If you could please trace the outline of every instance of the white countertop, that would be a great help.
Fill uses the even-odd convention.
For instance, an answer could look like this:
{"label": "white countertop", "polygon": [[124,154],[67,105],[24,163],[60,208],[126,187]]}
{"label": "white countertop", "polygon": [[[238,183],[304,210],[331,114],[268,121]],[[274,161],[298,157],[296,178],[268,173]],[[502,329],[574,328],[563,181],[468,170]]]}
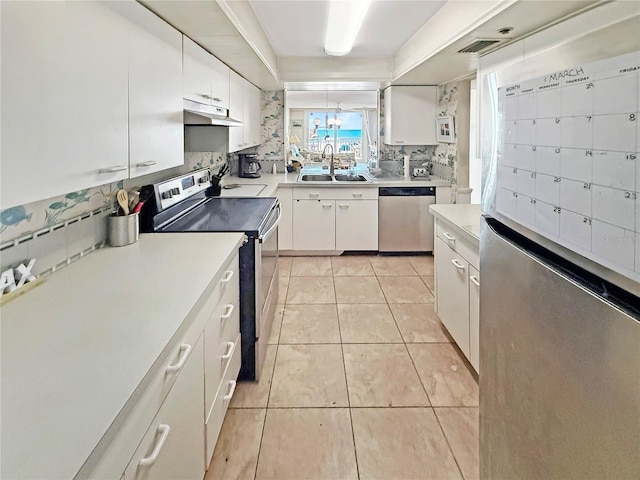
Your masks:
{"label": "white countertop", "polygon": [[[260,184],[264,184],[265,188],[258,195],[262,197],[269,196],[275,196],[278,186],[288,187],[301,186],[320,188],[325,187],[375,187],[392,186],[396,187],[405,186],[412,186],[419,187],[423,186],[446,187],[452,186],[448,181],[439,179],[423,180],[413,180],[398,176],[378,178],[373,178],[373,182],[336,182],[330,183],[298,182],[299,173],[294,172],[292,173],[279,173],[275,174],[267,173],[260,173],[260,178],[241,178],[234,176],[226,176],[221,183],[222,185],[235,184],[243,185]],[[317,168],[315,168],[308,173],[317,173]],[[234,189],[230,191],[238,190],[237,194],[240,194],[240,189]],[[328,170],[321,172],[328,173]],[[303,169],[303,172],[308,172]]]}
{"label": "white countertop", "polygon": [[90,455],[102,454],[100,440],[110,428],[120,428],[114,421],[214,277],[220,273],[230,255],[241,246],[243,236],[238,233],[181,233],[142,234],[137,244],[116,248],[104,248],[60,270],[34,289],[1,307],[2,421],[1,437],[2,443],[1,478],[57,479],[73,478]]}
{"label": "white countertop", "polygon": [[436,218],[447,222],[457,228],[473,242],[477,245],[479,244],[481,207],[479,204],[435,204],[429,206],[429,210]]}

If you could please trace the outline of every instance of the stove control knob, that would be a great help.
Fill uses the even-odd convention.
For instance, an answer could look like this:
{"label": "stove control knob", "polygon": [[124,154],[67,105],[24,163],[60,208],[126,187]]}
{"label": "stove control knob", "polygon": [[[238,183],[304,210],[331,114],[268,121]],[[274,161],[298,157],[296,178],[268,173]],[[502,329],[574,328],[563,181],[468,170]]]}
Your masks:
{"label": "stove control knob", "polygon": [[179,195],[180,193],[180,188],[176,187],[171,190],[171,193],[174,195]]}
{"label": "stove control knob", "polygon": [[171,191],[164,191],[166,192],[162,192],[161,197],[163,199],[168,199],[172,198],[172,194]]}

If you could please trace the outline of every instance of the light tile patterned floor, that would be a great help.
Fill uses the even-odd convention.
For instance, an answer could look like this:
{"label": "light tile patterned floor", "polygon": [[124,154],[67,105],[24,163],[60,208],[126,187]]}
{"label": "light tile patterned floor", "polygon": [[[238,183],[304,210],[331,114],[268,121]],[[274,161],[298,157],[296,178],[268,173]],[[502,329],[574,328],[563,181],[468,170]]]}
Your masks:
{"label": "light tile patterned floor", "polygon": [[287,480],[398,479],[474,479],[479,477],[478,456],[478,387],[469,365],[451,341],[433,309],[433,256],[410,257],[342,256],[338,257],[285,257],[280,259],[279,305],[270,338],[262,379],[259,383],[240,383],[230,405],[206,480],[267,479]]}

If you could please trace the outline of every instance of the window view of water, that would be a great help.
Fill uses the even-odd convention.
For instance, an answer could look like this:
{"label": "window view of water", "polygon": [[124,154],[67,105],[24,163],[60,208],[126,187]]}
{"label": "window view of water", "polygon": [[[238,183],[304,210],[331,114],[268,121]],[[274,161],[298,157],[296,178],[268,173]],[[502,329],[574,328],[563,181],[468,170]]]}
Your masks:
{"label": "window view of water", "polygon": [[309,112],[308,125],[309,125],[308,144],[307,149],[311,151],[322,151],[326,144],[331,144],[337,151],[348,152],[356,152],[360,150],[362,141],[362,112],[341,112],[337,114],[322,112]]}

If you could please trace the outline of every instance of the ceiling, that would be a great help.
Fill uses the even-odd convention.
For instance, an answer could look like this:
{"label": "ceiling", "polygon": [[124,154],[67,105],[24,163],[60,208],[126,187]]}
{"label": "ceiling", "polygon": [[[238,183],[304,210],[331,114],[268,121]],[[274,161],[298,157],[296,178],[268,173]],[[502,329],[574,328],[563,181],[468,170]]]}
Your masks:
{"label": "ceiling", "polygon": [[[477,38],[500,38],[503,43],[479,52],[485,53],[531,33],[562,18],[601,2],[590,0],[455,0],[443,1],[421,0],[373,0],[351,53],[343,57],[329,57],[323,53],[324,32],[328,10],[328,0],[138,0],[175,27],[198,43],[251,82],[263,89],[311,89],[310,85],[328,85],[339,81],[344,86],[350,82],[383,87],[390,84],[438,84],[472,75],[476,70],[477,55],[456,53]],[[512,27],[513,31],[506,36],[498,33],[501,27]]]}
{"label": "ceiling", "polygon": [[[292,1],[288,0],[249,0],[277,55],[282,57],[291,56],[324,56],[324,40],[327,23],[329,2],[325,0]],[[373,0],[349,56],[354,57],[370,57],[391,56],[421,27],[444,5],[447,1],[415,0]]]}

